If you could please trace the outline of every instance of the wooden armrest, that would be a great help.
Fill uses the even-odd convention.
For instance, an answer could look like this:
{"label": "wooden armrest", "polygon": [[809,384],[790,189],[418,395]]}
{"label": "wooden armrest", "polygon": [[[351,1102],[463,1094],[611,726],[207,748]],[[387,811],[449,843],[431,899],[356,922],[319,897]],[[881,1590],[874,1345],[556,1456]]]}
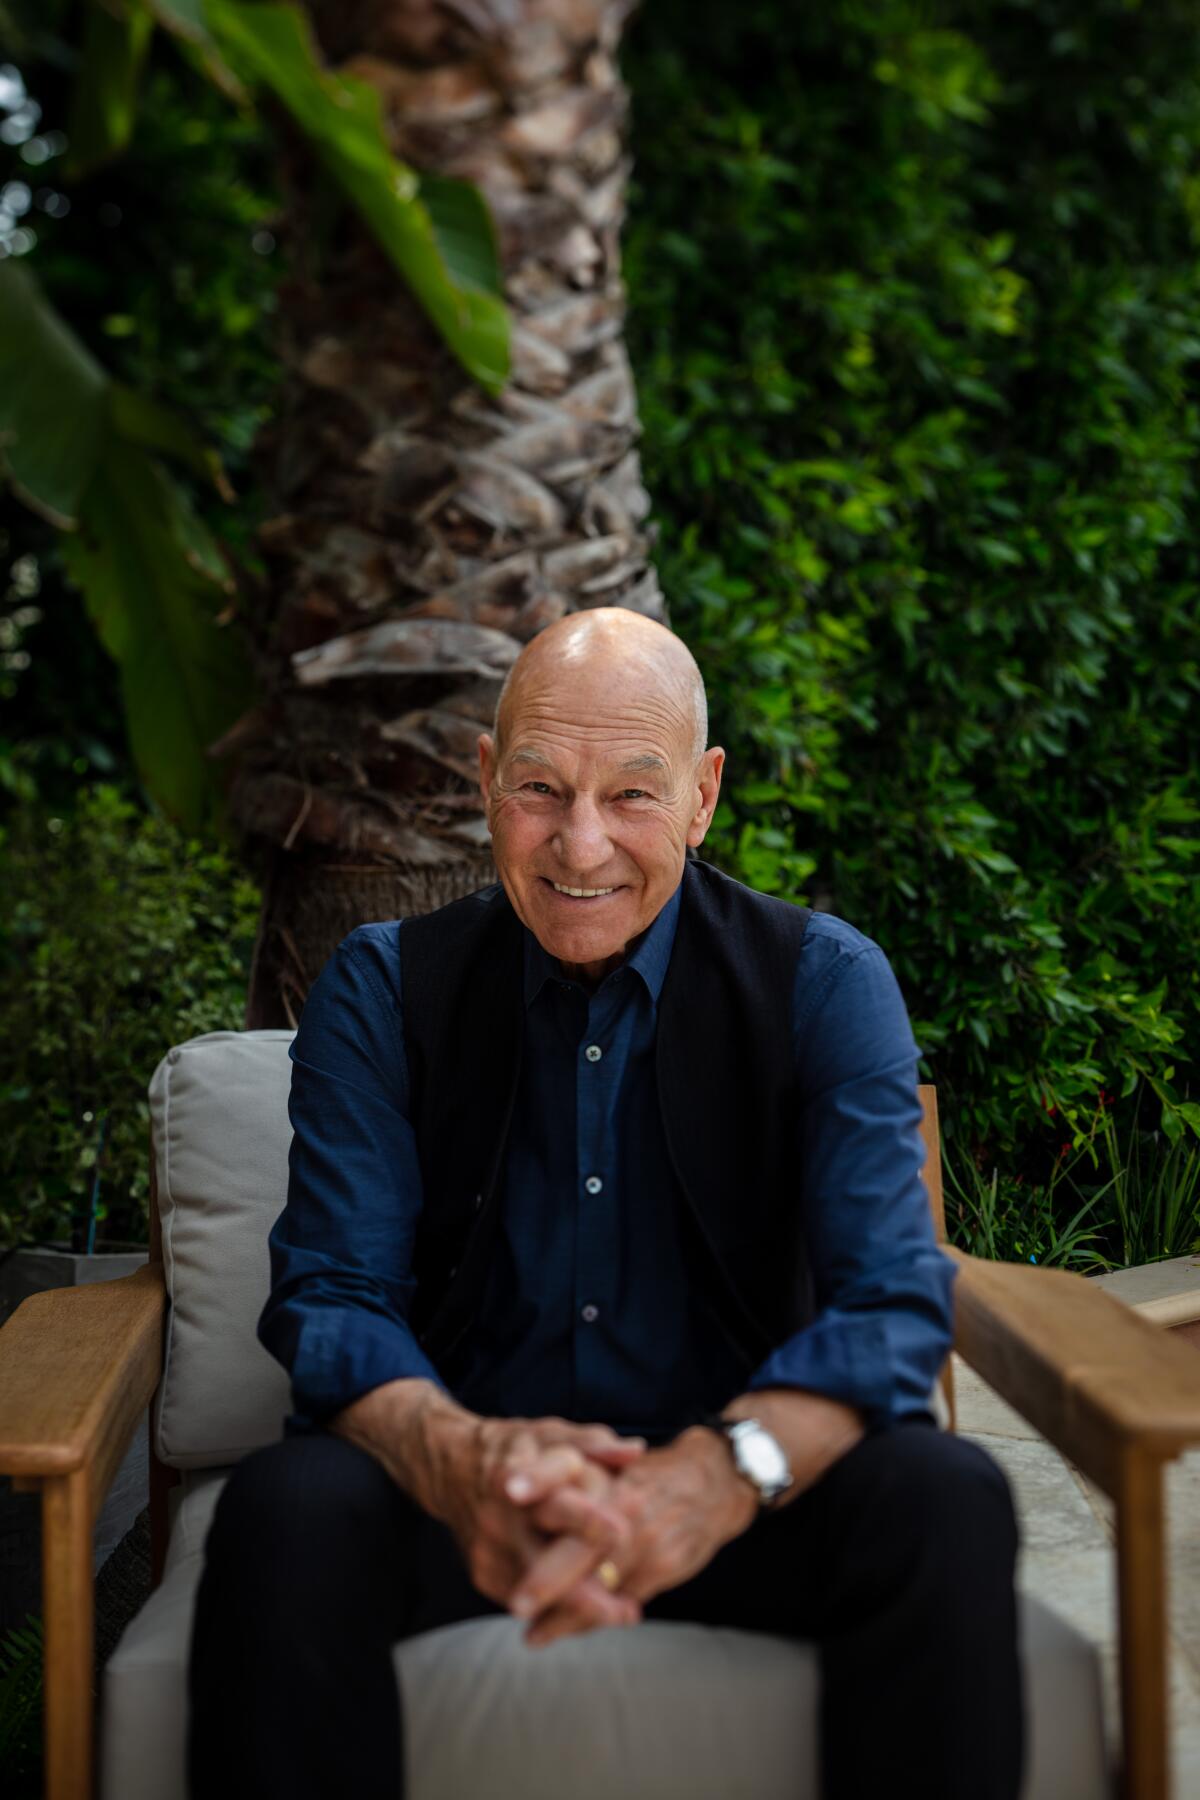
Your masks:
{"label": "wooden armrest", "polygon": [[1165,1460],[1200,1442],[1200,1359],[1195,1348],[1176,1339],[1077,1274],[1019,1264],[988,1262],[948,1249],[959,1267],[955,1288],[955,1347],[982,1378],[1054,1445],[1111,1496],[1121,1487],[1123,1463],[1131,1450]]}
{"label": "wooden armrest", "polygon": [[91,1507],[98,1507],[160,1378],[165,1295],[160,1265],[148,1265],[130,1275],[111,1281],[46,1291],[25,1299],[0,1331],[0,1473],[31,1479],[62,1476],[87,1468]]}

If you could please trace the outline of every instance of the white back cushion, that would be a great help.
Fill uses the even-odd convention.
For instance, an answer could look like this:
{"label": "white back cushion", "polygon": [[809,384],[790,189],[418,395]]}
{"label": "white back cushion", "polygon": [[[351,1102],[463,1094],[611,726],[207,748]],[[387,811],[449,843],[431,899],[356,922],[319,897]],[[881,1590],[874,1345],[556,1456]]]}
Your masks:
{"label": "white back cushion", "polygon": [[286,1200],[291,1130],[287,1107],[291,1070],[288,1048],[294,1033],[285,1030],[208,1033],[172,1048],[154,1071],[149,1090],[166,1287],[169,1303],[163,1378],[151,1412],[155,1451],[170,1466],[196,1468],[230,1464],[259,1445],[278,1439],[291,1402],[287,1373],[258,1342],[255,1326],[271,1285],[267,1237]]}

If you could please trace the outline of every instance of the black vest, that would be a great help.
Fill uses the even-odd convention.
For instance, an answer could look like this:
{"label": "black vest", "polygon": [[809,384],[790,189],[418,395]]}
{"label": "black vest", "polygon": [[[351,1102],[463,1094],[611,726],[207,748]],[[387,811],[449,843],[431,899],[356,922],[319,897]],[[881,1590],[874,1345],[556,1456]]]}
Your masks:
{"label": "black vest", "polygon": [[[799,950],[811,911],[752,891],[699,860],[686,862],[676,938],[657,1010],[656,1067],[665,1138],[693,1230],[696,1270],[720,1322],[752,1366],[813,1316],[799,1188],[800,1103],[792,1037],[792,1001]],[[434,1361],[450,1358],[475,1316],[495,1236],[504,1153],[520,1075],[523,1028],[523,928],[499,884],[424,916],[406,919],[399,935],[405,1042],[425,1200],[414,1252],[413,1328]]]}

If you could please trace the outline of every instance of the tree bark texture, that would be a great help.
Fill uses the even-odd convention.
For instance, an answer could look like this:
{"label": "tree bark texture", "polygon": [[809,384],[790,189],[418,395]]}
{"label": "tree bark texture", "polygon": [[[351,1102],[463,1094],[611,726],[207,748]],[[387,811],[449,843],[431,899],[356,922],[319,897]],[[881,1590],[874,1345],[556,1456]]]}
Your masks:
{"label": "tree bark texture", "polygon": [[634,384],[623,344],[619,238],[628,168],[623,133],[627,102],[614,57],[631,0],[318,0],[310,12],[326,58],[379,90],[394,152],[421,172],[461,177],[484,191],[496,224],[512,333],[512,379],[495,400],[475,385],[446,350],[382,253],[352,215],[334,209],[300,144],[287,154],[284,241],[291,272],[279,299],[285,379],[277,414],[259,444],[273,514],[260,529],[268,579],[252,620],[263,700],[216,748],[234,761],[231,801],[235,822],[269,865],[247,1025],[294,1025],[310,982],[342,936],[360,922],[426,910],[492,879],[488,839],[476,785],[476,737],[490,723],[503,676],[526,641],[564,613],[600,605],[623,605],[663,619],[664,603],[648,551]]}

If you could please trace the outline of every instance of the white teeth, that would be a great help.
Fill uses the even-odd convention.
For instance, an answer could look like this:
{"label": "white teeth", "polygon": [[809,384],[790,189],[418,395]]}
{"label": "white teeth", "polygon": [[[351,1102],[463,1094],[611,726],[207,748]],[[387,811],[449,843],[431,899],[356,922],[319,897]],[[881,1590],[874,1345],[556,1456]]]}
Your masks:
{"label": "white teeth", "polygon": [[555,882],[552,884],[557,892],[575,897],[596,897],[608,894],[614,891],[613,887],[594,889],[567,887]]}

